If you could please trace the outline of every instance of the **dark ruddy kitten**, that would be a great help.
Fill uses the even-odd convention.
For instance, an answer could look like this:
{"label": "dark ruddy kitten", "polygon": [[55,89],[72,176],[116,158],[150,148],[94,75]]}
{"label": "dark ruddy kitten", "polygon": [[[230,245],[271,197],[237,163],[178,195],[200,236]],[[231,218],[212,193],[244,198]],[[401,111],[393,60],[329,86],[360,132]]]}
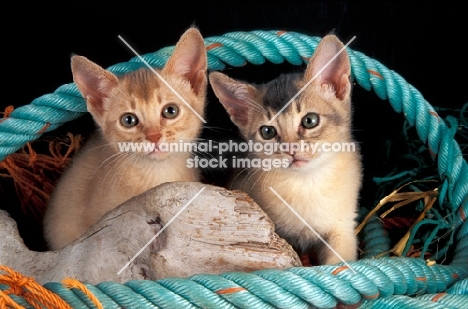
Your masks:
{"label": "dark ruddy kitten", "polygon": [[[357,203],[362,177],[361,160],[357,144],[353,141],[351,125],[351,99],[350,62],[346,51],[341,52],[327,67],[327,63],[345,46],[335,35],[328,35],[322,39],[310,60],[304,74],[285,74],[266,84],[256,85],[232,79],[222,73],[214,72],[210,74],[209,79],[214,92],[245,140],[251,140],[255,143],[308,143],[317,149],[290,149],[286,151],[277,151],[271,155],[260,152],[248,154],[250,158],[271,159],[276,158],[287,164],[266,171],[261,168],[250,168],[240,171],[233,179],[229,188],[242,190],[250,195],[264,210],[275,223],[277,233],[284,238],[301,254],[315,248],[319,264],[332,264],[342,261],[339,257],[322,243],[318,238],[269,188],[273,188],[314,230],[318,232],[344,260],[351,261],[357,259],[357,242],[355,234]],[[311,79],[313,81],[275,118],[269,122]]]}
{"label": "dark ruddy kitten", "polygon": [[[197,115],[169,88],[160,79],[152,70],[145,68],[125,74],[119,77],[81,56],[75,56],[70,59],[74,81],[86,101],[88,110],[92,115],[98,127],[98,131],[75,157],[72,164],[59,181],[49,203],[44,222],[45,237],[50,248],[55,250],[64,247],[80,236],[107,212],[130,198],[162,183],[176,181],[200,181],[199,173],[196,169],[187,167],[186,162],[191,153],[161,151],[158,147],[162,143],[197,140],[203,126]],[[203,38],[197,29],[191,28],[182,35],[166,65],[159,73],[172,87],[201,117],[204,113],[207,82],[207,57]],[[153,143],[155,148],[146,152],[121,152],[118,145],[120,142]]]}

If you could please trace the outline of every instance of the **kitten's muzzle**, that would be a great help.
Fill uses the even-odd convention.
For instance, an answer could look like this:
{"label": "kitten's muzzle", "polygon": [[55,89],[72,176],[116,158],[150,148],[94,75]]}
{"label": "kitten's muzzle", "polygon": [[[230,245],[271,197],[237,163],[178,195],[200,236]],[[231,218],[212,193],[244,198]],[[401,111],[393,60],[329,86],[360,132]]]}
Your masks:
{"label": "kitten's muzzle", "polygon": [[159,149],[158,144],[154,144],[154,149],[145,154],[151,159],[153,159],[160,160],[166,158],[169,154],[169,152],[167,151],[163,151]]}
{"label": "kitten's muzzle", "polygon": [[294,154],[288,154],[286,155],[289,161],[289,168],[300,168],[308,164],[309,163],[309,159],[305,158],[304,156],[294,152]]}

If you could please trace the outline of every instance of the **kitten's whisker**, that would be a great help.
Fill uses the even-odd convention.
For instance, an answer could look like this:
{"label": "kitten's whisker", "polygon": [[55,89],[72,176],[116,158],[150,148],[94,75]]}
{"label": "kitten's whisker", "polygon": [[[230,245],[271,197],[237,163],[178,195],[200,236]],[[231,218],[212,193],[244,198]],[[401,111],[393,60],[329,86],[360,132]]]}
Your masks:
{"label": "kitten's whisker", "polygon": [[120,178],[117,184],[122,184],[122,178],[124,175],[127,168],[131,165],[132,161],[134,161],[135,158],[138,158],[138,155],[134,153],[132,153],[127,160],[122,163],[120,167],[116,172],[115,174],[115,178],[117,178],[117,177],[120,172]]}
{"label": "kitten's whisker", "polygon": [[[124,155],[124,153],[115,153],[107,158],[107,159],[102,162],[94,172],[92,176],[92,179],[98,171],[99,169],[104,168],[105,168],[110,164],[116,160],[117,160],[119,156]],[[105,162],[109,161],[107,160],[111,160],[108,164],[104,166]]]}
{"label": "kitten's whisker", "polygon": [[263,181],[263,185],[262,189],[265,191],[266,190],[267,180],[269,177],[274,178],[274,174],[277,173],[278,173],[278,168],[272,168],[274,169],[270,169],[269,173],[267,174],[267,178],[266,176],[264,183]]}
{"label": "kitten's whisker", "polygon": [[115,166],[109,168],[112,170],[112,177],[109,182],[111,182],[113,179],[113,185],[117,184],[116,179],[121,168],[129,159],[130,158],[132,157],[133,153],[128,154],[130,155],[124,157],[123,159],[116,162]]}
{"label": "kitten's whisker", "polygon": [[[125,155],[123,155],[119,158],[118,159],[111,162],[116,164],[112,167],[109,167],[107,172],[101,183],[101,191],[104,190],[104,184],[109,174],[121,161],[126,159],[130,153],[121,153]],[[103,193],[102,191],[101,193]],[[107,169],[107,166],[106,167]]]}
{"label": "kitten's whisker", "polygon": [[208,159],[208,158],[213,159],[217,159],[212,153],[206,152],[197,152],[195,153],[190,153],[193,154],[195,156],[196,156]]}
{"label": "kitten's whisker", "polygon": [[263,174],[265,175],[264,179],[261,183],[261,190],[263,191],[265,190],[265,186],[269,177],[272,173],[271,169],[266,171],[265,170]]}
{"label": "kitten's whisker", "polygon": [[[105,160],[106,161],[110,159],[112,159],[110,163],[109,164],[113,162],[118,159],[119,155],[121,155],[121,153],[115,153]],[[92,176],[91,177],[91,178],[95,178],[94,177],[98,171],[102,168],[105,168],[105,166],[103,166],[104,162],[102,162],[94,172]]]}
{"label": "kitten's whisker", "polygon": [[[139,155],[135,157],[138,159],[138,163],[141,167],[141,161],[143,161],[145,159],[144,156]],[[135,186],[133,186],[132,196],[136,196],[138,193],[139,189]]]}
{"label": "kitten's whisker", "polygon": [[247,168],[242,171],[247,171],[246,176],[245,175],[242,179],[241,177],[242,180],[240,184],[240,186],[244,192],[245,191],[247,190],[244,190],[244,185],[248,184],[247,179],[247,177],[251,174],[255,172],[255,171],[249,168]]}
{"label": "kitten's whisker", "polygon": [[[115,154],[111,156],[102,162],[98,169],[101,167],[106,168],[117,160],[119,155],[124,156],[127,154],[127,155],[130,153],[117,153],[119,154]],[[114,158],[112,157],[117,157],[115,158],[106,164],[106,163],[108,160]]]}
{"label": "kitten's whisker", "polygon": [[272,172],[271,168],[270,170],[263,170],[262,168],[263,172],[262,175],[263,179],[261,183],[262,184],[261,189],[262,190],[264,190],[265,184],[266,184],[268,179]]}
{"label": "kitten's whisker", "polygon": [[109,182],[112,182],[115,186],[117,183],[117,181],[118,175],[123,165],[127,162],[128,162],[131,157],[132,157],[133,153],[126,156],[124,160],[118,162],[118,167],[117,165],[111,168],[113,169],[112,177]]}
{"label": "kitten's whisker", "polygon": [[[126,161],[121,164],[118,170],[115,174],[115,175],[117,179],[118,174],[120,174],[120,178],[118,182],[117,183],[121,185],[125,185],[126,184],[122,182],[122,178],[125,176],[125,173],[130,166],[139,167],[140,167],[144,165],[140,164],[142,159],[145,157],[137,153],[132,153]],[[130,197],[132,197],[136,195],[141,189],[141,188],[131,184],[129,181],[127,186],[125,186],[126,188],[130,187],[133,189],[130,193]],[[132,178],[133,175],[128,176]]]}
{"label": "kitten's whisker", "polygon": [[[229,129],[221,127],[208,126],[204,126],[203,129],[205,129],[213,131],[219,133],[224,133],[224,132],[229,131]],[[223,132],[221,131],[225,131]]]}
{"label": "kitten's whisker", "polygon": [[232,183],[234,183],[237,178],[243,173],[246,171],[247,171],[247,175],[248,175],[249,169],[249,167],[247,167],[241,170],[241,171],[237,173],[235,177],[233,178]]}
{"label": "kitten's whisker", "polygon": [[259,182],[263,177],[264,179],[264,175],[267,174],[267,171],[266,171],[261,168],[257,168],[257,170],[261,172],[260,176],[258,177],[257,177],[256,181],[252,184],[252,188],[256,188],[255,187],[258,181]]}
{"label": "kitten's whisker", "polygon": [[[253,168],[249,169],[253,172],[248,173],[251,174],[250,176],[245,178],[244,181],[245,179],[246,184],[249,184],[253,176],[257,174],[258,172],[262,171],[261,169],[257,168]],[[259,178],[261,178],[262,175],[259,176],[261,177],[257,178],[257,179],[251,187],[253,188],[258,181]]]}
{"label": "kitten's whisker", "polygon": [[[112,143],[108,143],[106,144],[102,144],[104,145],[97,146],[93,148],[89,149],[89,151],[94,151],[100,148],[104,148],[108,147],[108,146],[112,145]],[[103,150],[105,149],[101,149]]]}
{"label": "kitten's whisker", "polygon": [[[136,153],[132,153],[127,160],[122,163],[120,167],[117,171],[115,175],[117,179],[118,174],[120,174],[120,178],[117,184],[124,185],[125,183],[126,182],[122,182],[122,179],[125,175],[125,173],[129,167],[130,166],[139,166],[135,161],[140,157],[142,156]],[[133,192],[132,195],[133,197]]]}
{"label": "kitten's whisker", "polygon": [[207,167],[202,170],[205,171],[209,171],[209,172],[213,177],[215,174],[213,170],[215,168],[208,165]]}
{"label": "kitten's whisker", "polygon": [[269,178],[277,171],[275,171],[272,169],[270,169],[267,173],[267,174],[264,181],[263,180],[262,190],[265,191],[267,183],[268,183],[268,178]]}

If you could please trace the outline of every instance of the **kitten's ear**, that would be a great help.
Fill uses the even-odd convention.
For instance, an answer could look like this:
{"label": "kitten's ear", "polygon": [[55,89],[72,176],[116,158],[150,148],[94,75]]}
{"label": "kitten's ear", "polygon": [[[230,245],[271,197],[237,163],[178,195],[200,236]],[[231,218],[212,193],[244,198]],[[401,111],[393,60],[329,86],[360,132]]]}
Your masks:
{"label": "kitten's ear", "polygon": [[203,38],[197,28],[190,28],[183,34],[176,45],[172,54],[168,60],[163,70],[165,72],[179,75],[185,77],[190,83],[194,92],[198,95],[204,95],[206,90],[207,82],[206,72],[207,70],[207,56]]}
{"label": "kitten's ear", "polygon": [[253,112],[249,110],[253,104],[254,106],[257,91],[253,86],[233,79],[219,72],[212,72],[209,76],[211,86],[216,96],[229,114],[232,121],[238,126],[245,126],[248,122],[249,118],[248,117]]}
{"label": "kitten's ear", "polygon": [[[336,97],[341,100],[348,96],[351,90],[350,79],[351,68],[349,58],[346,50],[339,52],[344,46],[342,42],[334,35],[328,35],[323,37],[308,64],[304,77],[308,81],[315,77],[311,84],[320,85],[318,86],[326,85],[330,86],[335,92]],[[328,62],[335,56],[337,57],[327,65]]]}
{"label": "kitten's ear", "polygon": [[109,95],[110,90],[118,84],[118,78],[112,73],[106,70],[84,57],[80,56],[73,56],[71,59],[71,67],[74,81],[86,101],[88,110],[92,115],[102,115],[104,109],[103,102]]}

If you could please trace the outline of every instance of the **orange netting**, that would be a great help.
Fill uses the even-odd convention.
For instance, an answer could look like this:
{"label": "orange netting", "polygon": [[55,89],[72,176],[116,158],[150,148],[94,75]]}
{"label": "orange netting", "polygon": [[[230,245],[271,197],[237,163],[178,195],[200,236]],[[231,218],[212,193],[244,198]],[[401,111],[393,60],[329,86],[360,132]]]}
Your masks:
{"label": "orange netting", "polygon": [[[68,132],[68,138],[61,140],[57,138],[48,142],[48,154],[43,154],[37,153],[29,142],[21,151],[12,154],[0,162],[0,177],[7,177],[13,180],[17,196],[20,202],[20,206],[23,213],[33,216],[37,222],[42,222],[42,218],[44,214],[48,200],[60,175],[70,161],[71,155],[79,149],[82,139],[80,135],[75,136]],[[3,113],[3,118],[7,118],[13,110],[13,106],[8,106]]]}

